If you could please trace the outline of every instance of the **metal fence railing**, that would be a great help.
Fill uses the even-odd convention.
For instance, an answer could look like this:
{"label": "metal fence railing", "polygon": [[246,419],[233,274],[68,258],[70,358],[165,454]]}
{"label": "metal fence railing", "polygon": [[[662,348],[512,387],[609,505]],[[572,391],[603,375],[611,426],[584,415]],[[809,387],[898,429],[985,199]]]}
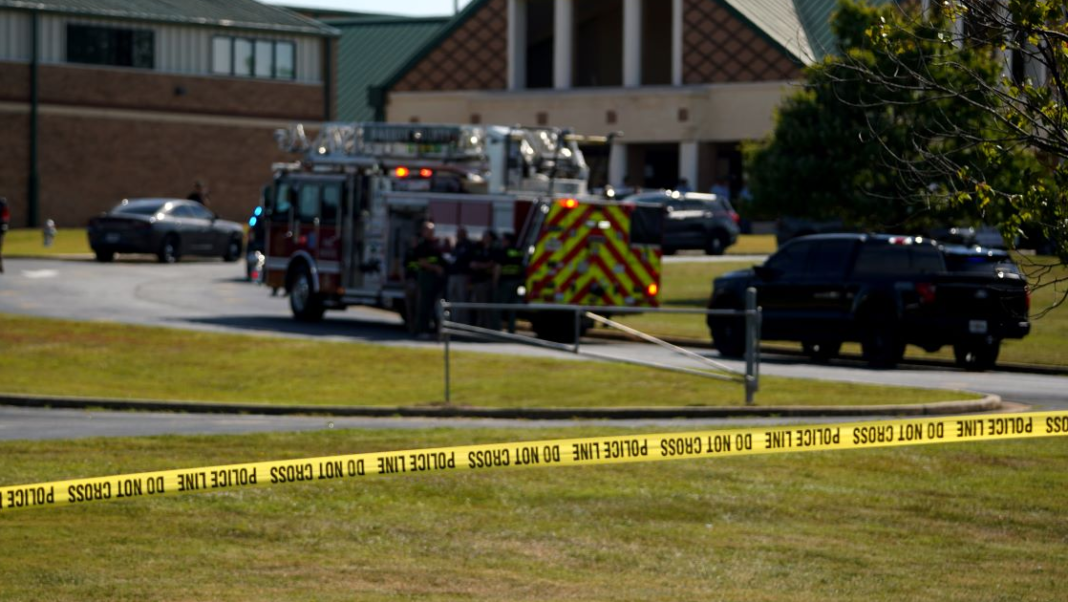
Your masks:
{"label": "metal fence railing", "polygon": [[[756,302],[756,290],[750,287],[746,294],[746,307],[742,310],[691,308],[645,308],[539,304],[507,304],[440,301],[439,337],[444,344],[445,402],[451,404],[451,376],[450,343],[453,336],[512,342],[569,353],[600,360],[648,367],[738,383],[744,385],[746,405],[752,405],[759,387],[761,311]],[[738,370],[712,358],[706,357],[605,317],[600,313],[619,314],[656,313],[661,314],[694,314],[744,319],[745,358],[745,370]],[[563,343],[481,327],[451,320],[453,310],[463,310],[468,314],[479,311],[517,312],[527,314],[534,312],[569,312],[573,314],[574,336],[572,343]],[[696,369],[633,358],[624,358],[596,352],[582,347],[581,338],[583,320],[589,320],[620,331],[628,335],[666,349],[700,364],[705,369]]]}

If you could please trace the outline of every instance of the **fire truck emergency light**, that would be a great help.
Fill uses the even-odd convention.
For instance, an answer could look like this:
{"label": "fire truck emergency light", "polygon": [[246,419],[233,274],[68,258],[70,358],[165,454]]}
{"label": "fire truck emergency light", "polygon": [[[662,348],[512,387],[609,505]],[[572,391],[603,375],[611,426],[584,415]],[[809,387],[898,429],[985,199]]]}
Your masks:
{"label": "fire truck emergency light", "polygon": [[576,199],[572,198],[565,199],[561,199],[559,202],[560,206],[566,209],[573,209],[577,207],[579,203]]}
{"label": "fire truck emergency light", "polygon": [[658,293],[658,286],[655,282],[648,285],[647,290],[649,296],[656,296]]}
{"label": "fire truck emergency light", "polygon": [[422,178],[429,178],[433,176],[433,172],[431,169],[427,168],[423,168],[419,170],[419,176]]}
{"label": "fire truck emergency light", "polygon": [[396,168],[394,172],[396,177],[401,178],[407,178],[410,176],[410,172],[409,168],[401,166]]}

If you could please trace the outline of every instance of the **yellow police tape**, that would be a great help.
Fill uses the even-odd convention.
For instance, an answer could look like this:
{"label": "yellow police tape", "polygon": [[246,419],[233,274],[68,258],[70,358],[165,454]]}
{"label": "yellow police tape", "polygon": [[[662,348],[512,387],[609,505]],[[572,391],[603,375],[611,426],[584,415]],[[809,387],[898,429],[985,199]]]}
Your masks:
{"label": "yellow police tape", "polygon": [[1058,436],[1068,436],[1068,411],[1054,412],[898,420],[807,426],[789,426],[506,443],[357,454],[193,468],[60,481],[0,488],[0,514],[19,509],[116,500],[299,482],[364,478],[372,476],[513,468],[589,465],[783,453]]}

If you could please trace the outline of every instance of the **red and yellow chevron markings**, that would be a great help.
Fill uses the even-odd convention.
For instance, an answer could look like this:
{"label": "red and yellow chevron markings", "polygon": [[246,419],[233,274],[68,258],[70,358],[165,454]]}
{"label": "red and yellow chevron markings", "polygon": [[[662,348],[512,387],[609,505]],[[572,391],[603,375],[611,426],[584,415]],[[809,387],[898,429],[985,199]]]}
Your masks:
{"label": "red and yellow chevron markings", "polygon": [[572,199],[564,199],[553,204],[543,225],[527,271],[528,299],[532,302],[588,305],[654,307],[658,305],[660,249],[630,243],[630,232],[632,205],[620,204],[580,203]]}

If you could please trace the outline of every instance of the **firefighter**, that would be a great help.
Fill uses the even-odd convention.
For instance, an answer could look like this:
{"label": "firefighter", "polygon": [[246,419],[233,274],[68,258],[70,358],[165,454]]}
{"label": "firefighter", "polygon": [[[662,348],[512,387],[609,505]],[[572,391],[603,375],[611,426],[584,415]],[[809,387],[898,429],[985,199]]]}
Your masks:
{"label": "firefighter", "polygon": [[[497,267],[496,258],[496,251],[497,236],[493,231],[487,229],[483,233],[479,243],[475,246],[471,257],[470,268],[471,300],[475,303],[494,303]],[[478,327],[497,330],[500,326],[499,321],[499,314],[495,311],[480,309],[474,311],[474,324]]]}
{"label": "firefighter", "polygon": [[[516,247],[516,238],[513,233],[509,232],[502,235],[501,242],[501,247],[498,252],[499,276],[497,284],[497,303],[514,305],[522,302],[518,290],[524,283],[524,253]],[[516,314],[515,310],[507,310],[504,315],[507,330],[510,334],[515,332]]]}
{"label": "firefighter", "polygon": [[[456,241],[451,251],[447,256],[446,270],[447,274],[446,297],[450,302],[467,302],[469,298],[471,271],[471,262],[475,249],[476,243],[469,238],[466,228],[460,226],[457,231]],[[454,309],[451,313],[452,322],[469,323],[469,311],[465,309]]]}
{"label": "firefighter", "polygon": [[436,304],[442,291],[444,278],[444,268],[441,250],[438,242],[434,235],[434,223],[428,219],[422,225],[420,231],[420,239],[414,251],[418,266],[417,273],[418,295],[416,306],[416,323],[415,327],[417,338],[424,340],[432,339],[432,324],[436,311]]}
{"label": "firefighter", "polygon": [[416,335],[416,311],[418,300],[418,278],[419,264],[416,255],[419,239],[417,235],[412,235],[408,241],[403,258],[403,267],[405,302],[403,318],[410,335]]}

